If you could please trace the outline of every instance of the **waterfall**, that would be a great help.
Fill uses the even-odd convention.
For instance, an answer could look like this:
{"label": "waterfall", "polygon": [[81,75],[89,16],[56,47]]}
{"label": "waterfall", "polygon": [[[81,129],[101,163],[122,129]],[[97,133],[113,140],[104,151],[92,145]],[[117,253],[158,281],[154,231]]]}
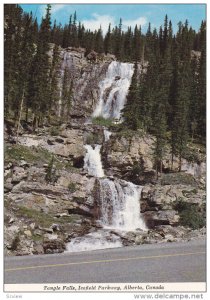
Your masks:
{"label": "waterfall", "polygon": [[100,93],[99,101],[94,112],[93,113],[93,117],[101,116],[105,118],[114,118],[119,119],[121,111],[125,104],[128,91],[131,81],[134,70],[133,69],[133,64],[117,62],[118,61],[113,61],[109,66],[106,75],[105,79],[99,83]]}
{"label": "waterfall", "polygon": [[88,170],[88,174],[97,177],[104,177],[104,173],[102,165],[100,153],[101,145],[95,145],[95,148],[94,148],[90,145],[85,145],[85,148],[87,151],[84,161],[84,168],[87,172]]}
{"label": "waterfall", "polygon": [[104,228],[127,231],[134,231],[138,229],[146,230],[146,227],[141,217],[140,210],[140,199],[142,187],[133,184],[133,183],[122,180],[115,180],[113,181],[107,178],[100,180],[100,204],[101,216],[100,221]]}
{"label": "waterfall", "polygon": [[104,129],[104,138],[105,142],[107,142],[112,134],[113,133],[107,130],[108,129]]}
{"label": "waterfall", "polygon": [[[97,192],[97,200],[99,207],[99,218],[98,222],[102,227],[102,229],[98,229],[85,235],[85,236],[73,238],[67,246],[67,250],[72,252],[90,250],[118,247],[123,246],[120,236],[117,232],[124,232],[140,230],[147,230],[140,211],[140,199],[142,187],[120,179],[110,179],[105,176],[102,164],[100,152],[102,145],[85,145],[86,153],[84,160],[84,168],[88,174],[97,178],[99,183],[99,189]],[[98,104],[92,116],[102,116],[105,118],[120,118],[120,114],[125,104],[128,91],[133,73],[133,64],[123,63],[114,61],[109,66],[104,80],[99,83],[100,95]],[[108,141],[112,133],[104,128],[104,142]]]}

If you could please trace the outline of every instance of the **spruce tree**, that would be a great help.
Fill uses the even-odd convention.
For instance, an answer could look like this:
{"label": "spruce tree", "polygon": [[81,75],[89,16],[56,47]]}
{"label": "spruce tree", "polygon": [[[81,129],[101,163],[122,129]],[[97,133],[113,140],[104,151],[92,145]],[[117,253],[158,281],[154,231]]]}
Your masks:
{"label": "spruce tree", "polygon": [[138,94],[138,84],[137,77],[138,67],[137,63],[135,63],[134,68],[134,72],[132,78],[131,83],[127,97],[127,103],[126,103],[124,108],[122,111],[123,122],[125,126],[132,130],[137,130],[139,126],[138,101],[139,101]]}
{"label": "spruce tree", "polygon": [[33,125],[36,127],[42,124],[44,116],[46,116],[46,112],[48,112],[50,105],[50,64],[49,57],[48,53],[50,49],[49,45],[51,32],[51,13],[50,15],[51,6],[47,4],[46,15],[42,21],[40,29],[38,42],[37,47],[37,52],[33,59],[30,76],[31,75],[30,81],[29,92],[29,97],[31,98],[31,102],[32,108],[34,115]]}

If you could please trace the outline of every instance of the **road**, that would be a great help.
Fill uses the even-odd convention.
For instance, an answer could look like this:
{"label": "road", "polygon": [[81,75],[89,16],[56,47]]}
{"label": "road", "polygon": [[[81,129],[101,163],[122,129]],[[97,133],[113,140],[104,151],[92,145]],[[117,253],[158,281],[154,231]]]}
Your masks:
{"label": "road", "polygon": [[160,244],[144,245],[139,246],[99,250],[76,253],[65,253],[61,254],[29,256],[13,257],[5,257],[5,271],[4,284],[27,283],[123,283],[128,282],[132,283],[159,282],[165,283],[170,282],[206,282],[206,246],[204,240],[198,240],[189,242]]}

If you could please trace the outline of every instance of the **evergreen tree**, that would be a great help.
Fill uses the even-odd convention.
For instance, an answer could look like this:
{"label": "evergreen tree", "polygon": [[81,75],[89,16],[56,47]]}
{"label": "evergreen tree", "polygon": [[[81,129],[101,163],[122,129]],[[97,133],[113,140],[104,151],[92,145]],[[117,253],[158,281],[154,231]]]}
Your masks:
{"label": "evergreen tree", "polygon": [[50,5],[47,5],[46,15],[44,19],[42,20],[37,47],[37,52],[32,63],[30,83],[29,90],[29,96],[31,100],[32,109],[34,113],[34,118],[33,123],[35,127],[42,123],[44,117],[50,106],[50,101],[49,103],[50,95],[50,68],[49,57],[48,53],[50,49],[49,42],[50,41],[51,17],[50,13],[51,7]]}
{"label": "evergreen tree", "polygon": [[99,30],[96,31],[95,37],[95,41],[94,46],[95,44],[94,50],[98,53],[102,53],[104,52],[103,43],[103,39],[102,30],[100,26]]}
{"label": "evergreen tree", "polygon": [[112,52],[111,37],[111,24],[109,24],[108,30],[105,36],[104,42],[104,46],[105,54],[111,53]]}
{"label": "evergreen tree", "polygon": [[138,106],[138,100],[139,102],[138,95],[138,82],[137,77],[138,71],[138,67],[137,63],[135,63],[134,68],[134,74],[133,74],[131,83],[127,97],[127,102],[122,112],[123,122],[125,126],[133,130],[137,130],[139,127],[139,116],[138,111],[139,113]]}
{"label": "evergreen tree", "polygon": [[173,164],[173,159],[174,155],[177,155],[179,159],[179,171],[181,171],[181,163],[183,156],[185,152],[188,139],[189,127],[188,128],[189,122],[189,111],[190,91],[189,72],[187,64],[181,64],[179,63],[176,76],[177,78],[176,82],[175,95],[175,103],[173,108],[174,112],[174,116],[173,121],[171,145],[172,153],[172,166]]}

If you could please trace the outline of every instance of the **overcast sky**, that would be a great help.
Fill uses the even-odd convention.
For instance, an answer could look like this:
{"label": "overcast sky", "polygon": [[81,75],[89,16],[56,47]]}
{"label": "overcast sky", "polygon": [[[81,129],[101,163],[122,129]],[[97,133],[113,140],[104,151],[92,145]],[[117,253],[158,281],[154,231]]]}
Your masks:
{"label": "overcast sky", "polygon": [[[84,24],[86,28],[93,30],[97,29],[101,26],[105,34],[107,30],[110,22],[112,26],[118,25],[121,17],[124,30],[129,26],[141,25],[144,32],[146,31],[149,22],[151,22],[153,29],[155,26],[158,30],[161,24],[162,26],[163,24],[166,13],[172,22],[174,31],[177,31],[177,23],[180,21],[185,22],[186,18],[189,22],[189,25],[193,27],[193,29],[198,30],[202,20],[206,19],[206,8],[205,4],[79,4],[52,4],[52,20],[57,19],[57,24],[59,23],[63,24],[68,23],[69,17],[75,10],[77,13],[77,20]],[[37,17],[39,22],[46,11],[46,5],[34,4],[20,6],[27,12],[33,11],[33,15]]]}

